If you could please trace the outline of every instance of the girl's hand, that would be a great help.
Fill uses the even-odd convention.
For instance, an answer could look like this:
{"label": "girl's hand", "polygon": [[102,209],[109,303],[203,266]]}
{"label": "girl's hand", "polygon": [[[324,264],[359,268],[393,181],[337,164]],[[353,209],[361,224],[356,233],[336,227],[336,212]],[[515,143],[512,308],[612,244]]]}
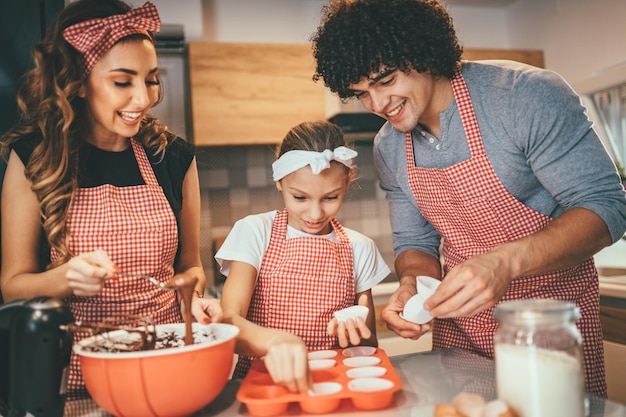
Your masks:
{"label": "girl's hand", "polygon": [[264,357],[264,363],[273,381],[286,387],[291,391],[305,393],[312,387],[312,377],[309,370],[308,365],[307,347],[302,339],[290,333],[281,331],[272,337],[269,341],[269,347]]}
{"label": "girl's hand", "polygon": [[369,339],[372,335],[371,331],[363,319],[359,318],[339,322],[335,317],[328,324],[327,329],[327,333],[332,336],[336,336],[339,340],[339,345],[343,348],[347,347],[350,345],[359,345],[362,339]]}
{"label": "girl's hand", "polygon": [[221,322],[223,318],[223,313],[220,300],[212,297],[208,297],[204,298],[194,297],[192,301],[192,314],[196,321],[204,324]]}
{"label": "girl's hand", "polygon": [[66,277],[73,294],[77,296],[95,296],[101,291],[107,278],[114,276],[117,268],[111,260],[106,252],[101,250],[84,253],[70,259],[67,264],[68,268],[66,273]]}

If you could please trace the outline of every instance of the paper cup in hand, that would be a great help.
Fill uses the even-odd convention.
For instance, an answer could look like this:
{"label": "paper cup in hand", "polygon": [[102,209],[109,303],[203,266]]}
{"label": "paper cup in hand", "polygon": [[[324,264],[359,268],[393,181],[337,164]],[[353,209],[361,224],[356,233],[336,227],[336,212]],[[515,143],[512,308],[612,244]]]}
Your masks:
{"label": "paper cup in hand", "polygon": [[433,318],[428,311],[424,310],[423,305],[425,298],[423,298],[421,294],[416,294],[408,300],[404,307],[403,313],[399,315],[405,320],[419,324],[425,324]]}
{"label": "paper cup in hand", "polygon": [[368,313],[369,311],[369,307],[359,305],[355,305],[350,307],[334,312],[334,316],[338,322],[344,322],[348,320],[348,319],[352,319],[356,322],[357,317],[361,317],[364,322],[367,318]]}
{"label": "paper cup in hand", "polygon": [[418,294],[421,294],[424,299],[426,299],[432,295],[436,290],[441,283],[441,281],[437,279],[427,276],[417,276],[416,281]]}
{"label": "paper cup in hand", "polygon": [[405,305],[401,317],[406,320],[419,324],[424,324],[432,320],[432,317],[428,311],[423,309],[423,305],[426,299],[430,297],[434,293],[441,282],[435,278],[424,276],[419,276],[416,278],[417,282],[417,287],[418,293],[409,299]]}

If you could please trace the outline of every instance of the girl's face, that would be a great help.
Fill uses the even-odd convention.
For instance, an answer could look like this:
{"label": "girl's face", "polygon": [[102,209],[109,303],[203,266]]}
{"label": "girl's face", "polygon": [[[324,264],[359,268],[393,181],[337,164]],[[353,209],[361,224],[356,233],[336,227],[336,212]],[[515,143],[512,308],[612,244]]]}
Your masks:
{"label": "girl's face", "polygon": [[79,95],[86,100],[92,129],[92,137],[86,139],[91,142],[106,143],[115,142],[136,135],[139,129],[141,121],[158,99],[159,89],[157,58],[156,51],[152,43],[145,39],[135,39],[121,42],[115,45],[97,62],[80,90]]}
{"label": "girl's face", "polygon": [[350,181],[350,175],[346,170],[345,166],[337,162],[331,162],[330,167],[323,170],[317,175],[312,173],[310,166],[304,167],[288,175],[276,183],[278,190],[282,192],[285,205],[288,211],[288,224],[298,230],[311,234],[323,235],[331,232],[330,220],[339,212],[344,197],[347,192]]}

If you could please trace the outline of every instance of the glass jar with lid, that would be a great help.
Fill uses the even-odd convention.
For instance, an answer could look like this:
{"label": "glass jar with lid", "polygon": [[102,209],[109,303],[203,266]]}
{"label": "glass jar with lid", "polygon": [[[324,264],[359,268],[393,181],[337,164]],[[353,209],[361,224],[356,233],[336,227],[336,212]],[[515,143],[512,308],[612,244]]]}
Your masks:
{"label": "glass jar with lid", "polygon": [[505,401],[521,417],[585,417],[585,398],[582,343],[582,338],[575,324],[580,316],[579,310],[574,304],[550,299],[536,299],[534,300],[519,300],[501,303],[495,308],[494,318],[499,324],[499,328],[495,334],[494,341],[497,394],[500,399]]}

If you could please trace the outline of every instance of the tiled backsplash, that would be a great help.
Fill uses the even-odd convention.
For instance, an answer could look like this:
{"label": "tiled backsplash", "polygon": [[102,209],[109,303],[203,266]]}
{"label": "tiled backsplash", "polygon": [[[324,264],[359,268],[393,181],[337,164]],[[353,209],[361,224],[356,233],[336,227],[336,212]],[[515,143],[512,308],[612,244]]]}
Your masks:
{"label": "tiled backsplash", "polygon": [[[271,165],[275,158],[275,147],[268,145],[213,147],[199,148],[197,157],[200,181],[202,203],[201,236],[202,258],[209,282],[219,282],[222,278],[213,279],[214,268],[213,249],[214,240],[227,235],[235,221],[250,214],[282,209],[284,207],[282,197],[275,187],[272,177]],[[356,177],[337,217],[342,225],[365,234],[374,240],[389,266],[393,271],[393,253],[387,203],[377,181],[372,158],[372,141],[361,141],[353,144],[359,154],[356,160]],[[393,272],[385,281],[398,279]]]}

